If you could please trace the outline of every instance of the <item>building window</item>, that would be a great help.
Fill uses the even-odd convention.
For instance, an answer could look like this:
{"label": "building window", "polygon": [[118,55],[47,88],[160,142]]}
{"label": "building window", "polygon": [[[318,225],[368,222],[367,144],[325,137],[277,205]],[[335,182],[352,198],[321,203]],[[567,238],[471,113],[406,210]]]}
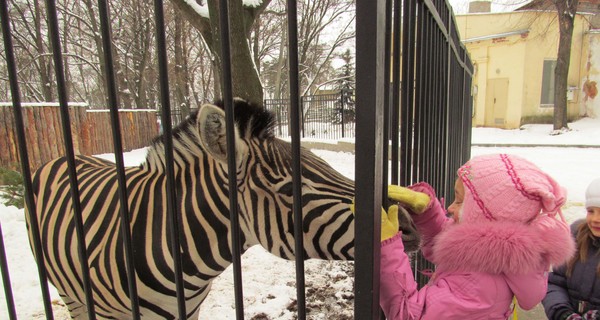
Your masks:
{"label": "building window", "polygon": [[556,65],[556,60],[544,60],[543,71],[542,88],[541,95],[541,107],[554,107],[555,78],[554,72]]}

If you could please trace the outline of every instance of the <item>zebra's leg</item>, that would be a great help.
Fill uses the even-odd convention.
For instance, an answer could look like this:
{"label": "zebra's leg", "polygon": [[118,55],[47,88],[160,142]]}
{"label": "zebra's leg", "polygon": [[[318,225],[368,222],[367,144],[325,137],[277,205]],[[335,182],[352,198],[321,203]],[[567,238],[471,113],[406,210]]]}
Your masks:
{"label": "zebra's leg", "polygon": [[79,302],[73,300],[67,296],[60,294],[61,297],[68,309],[70,314],[71,318],[77,320],[83,320],[88,319],[87,307]]}

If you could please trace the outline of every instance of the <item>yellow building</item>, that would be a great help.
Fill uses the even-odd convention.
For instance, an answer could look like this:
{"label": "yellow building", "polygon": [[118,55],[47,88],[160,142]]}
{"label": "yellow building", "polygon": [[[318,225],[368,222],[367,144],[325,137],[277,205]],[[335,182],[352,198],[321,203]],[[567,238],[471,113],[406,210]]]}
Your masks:
{"label": "yellow building", "polygon": [[[474,116],[472,125],[513,129],[527,123],[551,123],[553,113],[554,93],[554,67],[556,63],[559,36],[556,12],[548,11],[515,11],[499,13],[477,13],[456,16],[457,27],[474,64],[475,72],[473,82]],[[568,84],[569,88],[567,95],[569,120],[578,118],[585,113],[584,93],[582,89],[585,84],[589,85],[590,31],[589,14],[577,14],[575,19]]]}

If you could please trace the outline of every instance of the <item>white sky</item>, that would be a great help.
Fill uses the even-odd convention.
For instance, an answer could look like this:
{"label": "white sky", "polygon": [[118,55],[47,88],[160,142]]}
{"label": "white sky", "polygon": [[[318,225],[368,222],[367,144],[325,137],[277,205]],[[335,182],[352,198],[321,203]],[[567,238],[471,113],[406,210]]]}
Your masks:
{"label": "white sky", "polygon": [[[569,125],[574,130],[562,135],[550,136],[551,125],[528,125],[519,130],[505,130],[485,128],[473,128],[473,143],[498,143],[562,145],[596,145],[592,148],[554,147],[472,147],[472,155],[503,152],[516,154],[529,159],[552,176],[568,190],[568,200],[563,210],[568,221],[573,221],[586,215],[583,206],[585,188],[595,178],[600,176],[598,165],[600,157],[600,119],[585,118]],[[250,249],[242,258],[245,318],[249,319],[262,312],[272,319],[292,320],[294,314],[286,309],[295,296],[295,263],[276,258],[257,246]],[[0,205],[0,221],[4,235],[13,290],[16,299],[18,318],[23,319],[45,319],[34,261],[27,240],[23,210]],[[341,313],[352,315],[352,308],[337,306],[343,295],[352,293],[352,279],[346,277],[341,267],[349,264],[310,260],[306,264],[306,282],[320,288],[331,287],[331,301],[324,302],[322,307],[313,309],[309,315],[310,319],[337,319]],[[200,319],[223,320],[235,319],[232,272],[229,268],[214,281],[212,290],[202,306]],[[313,149],[317,155],[323,158],[344,175],[354,179],[354,154]],[[145,149],[125,153],[125,165],[135,165],[144,159]],[[56,292],[51,293],[55,301],[55,319],[63,319],[67,317]],[[3,289],[0,293],[0,318],[8,319]],[[338,308],[337,318],[326,310]],[[114,157],[110,154],[101,156],[109,159]]]}

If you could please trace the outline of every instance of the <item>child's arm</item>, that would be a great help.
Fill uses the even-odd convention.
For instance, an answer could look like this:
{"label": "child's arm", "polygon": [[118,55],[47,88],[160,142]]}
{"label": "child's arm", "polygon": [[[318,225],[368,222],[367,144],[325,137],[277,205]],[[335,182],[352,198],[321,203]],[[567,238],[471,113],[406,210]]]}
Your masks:
{"label": "child's arm", "polygon": [[414,279],[410,265],[408,256],[405,254],[400,232],[393,237],[382,241],[381,246],[380,285],[380,305],[388,320],[406,320],[419,319],[421,315],[422,306],[420,307],[412,302],[418,298],[417,284]]}
{"label": "child's arm", "polygon": [[564,316],[564,318],[576,312],[571,305],[567,288],[566,266],[562,265],[549,274],[548,281],[548,287],[546,295],[542,302],[547,316],[549,320],[560,319]]}
{"label": "child's arm", "polygon": [[420,233],[422,238],[421,249],[424,258],[431,261],[432,249],[435,237],[440,232],[449,225],[453,223],[453,219],[446,217],[446,212],[437,198],[434,190],[428,183],[423,182],[407,187],[411,190],[428,195],[431,200],[421,214],[413,214],[411,215],[419,233]]}

